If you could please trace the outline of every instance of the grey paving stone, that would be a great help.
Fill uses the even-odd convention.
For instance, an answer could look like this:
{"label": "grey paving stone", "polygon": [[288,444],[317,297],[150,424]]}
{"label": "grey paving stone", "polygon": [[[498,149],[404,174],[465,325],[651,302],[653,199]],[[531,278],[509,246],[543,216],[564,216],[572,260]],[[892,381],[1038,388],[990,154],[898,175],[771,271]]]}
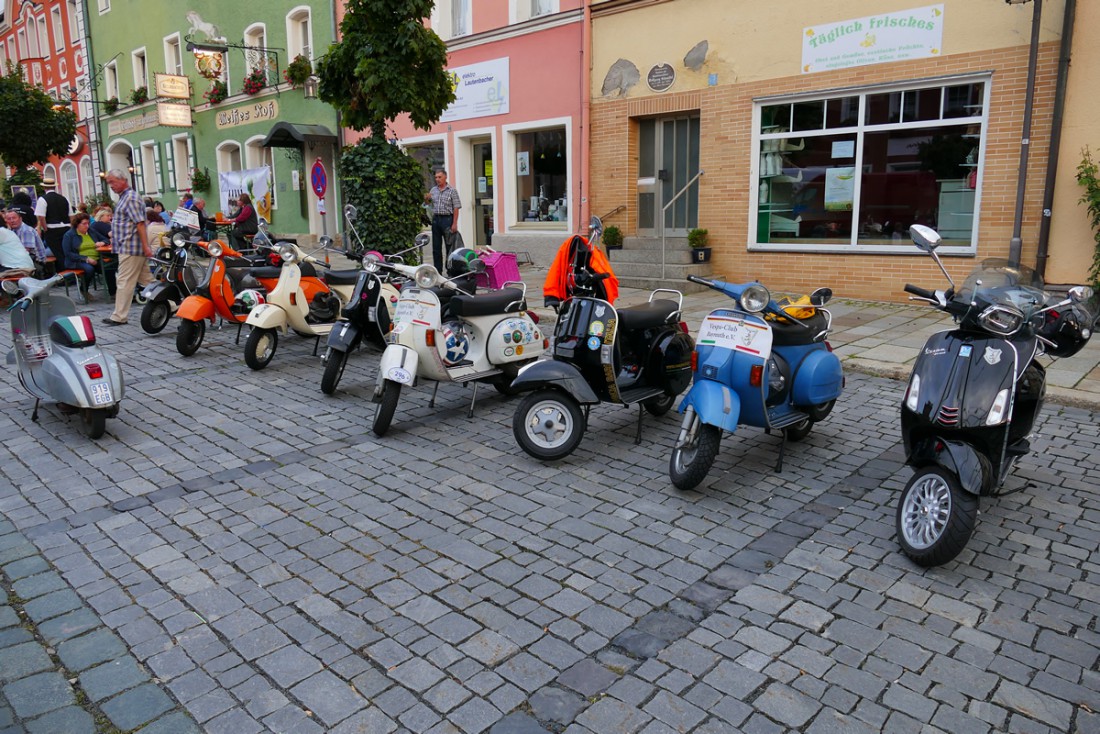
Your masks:
{"label": "grey paving stone", "polygon": [[29,618],[35,622],[40,623],[46,620],[83,607],[83,603],[77,594],[69,589],[63,589],[48,593],[28,601],[23,605],[23,609]]}
{"label": "grey paving stone", "polygon": [[321,671],[292,688],[291,692],[324,723],[330,727],[366,707],[367,703],[352,687],[328,671]]}
{"label": "grey paving stone", "polygon": [[491,630],[483,630],[470,638],[464,643],[458,646],[462,652],[487,665],[494,665],[519,651],[519,647],[501,635]]}
{"label": "grey paving stone", "polygon": [[607,690],[621,675],[592,660],[585,659],[580,661],[564,672],[557,678],[557,683],[579,693],[586,698],[594,696]]}
{"label": "grey paving stone", "polygon": [[68,639],[59,644],[57,650],[59,658],[68,670],[77,673],[104,662],[124,656],[128,652],[125,644],[113,633],[106,629],[97,629],[79,637]]}
{"label": "grey paving stone", "polygon": [[516,712],[504,717],[491,727],[490,734],[551,734],[548,730],[540,726],[537,721],[522,713]]}
{"label": "grey paving stone", "polygon": [[419,658],[414,658],[387,672],[392,678],[404,686],[416,692],[423,692],[430,688],[444,678],[444,673],[426,660]]}
{"label": "grey paving stone", "polygon": [[257,665],[269,675],[280,687],[289,688],[323,669],[320,661],[296,645],[288,645],[257,660]]}
{"label": "grey paving stone", "polygon": [[601,734],[631,734],[639,730],[652,719],[648,714],[628,706],[617,700],[605,697],[591,705],[577,717],[575,724]]}
{"label": "grey paving stone", "polygon": [[770,717],[790,727],[799,728],[805,725],[821,708],[821,704],[781,683],[771,683],[754,702],[755,707]]}
{"label": "grey paving stone", "polygon": [[53,711],[26,723],[27,734],[57,734],[62,732],[66,734],[94,734],[97,730],[93,717],[87,712],[76,706],[68,706]]}
{"label": "grey paving stone", "polygon": [[0,681],[13,681],[40,672],[53,669],[55,665],[43,647],[36,641],[21,643],[3,649],[0,653],[3,663],[0,667]]}
{"label": "grey paving stone", "polygon": [[356,713],[331,730],[333,734],[390,734],[398,729],[398,725],[377,708],[372,707]]}
{"label": "grey paving stone", "polygon": [[492,726],[502,718],[503,714],[486,700],[479,698],[473,698],[450,713],[447,720],[467,734],[478,734]]}
{"label": "grey paving stone", "polygon": [[75,704],[75,696],[71,687],[63,676],[55,672],[43,672],[6,684],[2,689],[2,693],[18,717],[25,719],[29,719],[51,711]]}
{"label": "grey paving stone", "polygon": [[101,701],[149,680],[148,674],[139,668],[135,660],[129,656],[110,661],[81,673],[79,677],[80,686],[93,701]]}
{"label": "grey paving stone", "polygon": [[174,708],[174,705],[167,695],[152,683],[147,683],[123,693],[101,704],[101,709],[114,725],[123,730],[131,730],[155,719]]}
{"label": "grey paving stone", "polygon": [[89,608],[84,607],[44,622],[38,626],[38,631],[47,642],[52,645],[57,645],[63,640],[81,635],[102,625],[102,621]]}

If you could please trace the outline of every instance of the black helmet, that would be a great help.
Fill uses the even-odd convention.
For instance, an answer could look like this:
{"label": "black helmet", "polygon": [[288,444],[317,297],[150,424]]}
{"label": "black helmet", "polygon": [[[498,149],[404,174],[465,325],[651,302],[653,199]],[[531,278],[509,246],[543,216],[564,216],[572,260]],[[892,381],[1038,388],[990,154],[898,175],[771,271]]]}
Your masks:
{"label": "black helmet", "polygon": [[472,249],[468,248],[460,248],[453,251],[447,259],[446,266],[447,275],[452,278],[466,274],[471,271],[471,262],[478,257],[477,253]]}

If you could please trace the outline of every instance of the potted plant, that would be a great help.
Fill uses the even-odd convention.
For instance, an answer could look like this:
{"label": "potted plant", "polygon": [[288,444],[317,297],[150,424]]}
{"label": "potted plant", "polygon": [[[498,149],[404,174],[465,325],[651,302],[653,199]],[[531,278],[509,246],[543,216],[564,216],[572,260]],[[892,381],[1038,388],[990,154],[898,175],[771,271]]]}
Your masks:
{"label": "potted plant", "polygon": [[119,109],[120,103],[117,97],[109,97],[104,103],[104,109],[107,114],[114,114]]}
{"label": "potted plant", "polygon": [[617,227],[612,225],[605,228],[603,235],[603,243],[607,250],[621,249],[623,244],[623,236],[621,230]]}
{"label": "potted plant", "polygon": [[148,94],[148,90],[146,86],[136,87],[131,93],[130,98],[133,105],[138,105],[146,103],[149,99]]}
{"label": "potted plant", "polygon": [[228,92],[226,82],[219,80],[215,80],[208,89],[204,92],[203,97],[212,105],[217,104],[225,100],[228,96]]}
{"label": "potted plant", "polygon": [[283,76],[286,82],[290,84],[293,88],[301,88],[312,73],[313,72],[312,65],[308,57],[300,53],[294,58],[283,72]]}
{"label": "potted plant", "polygon": [[267,79],[265,70],[259,67],[253,69],[244,77],[243,84],[243,90],[250,95],[254,95],[260,92],[267,84]]}
{"label": "potted plant", "polygon": [[210,190],[211,184],[211,180],[208,168],[204,167],[201,171],[198,168],[192,169],[191,175],[192,189],[196,192],[206,192]]}
{"label": "potted plant", "polygon": [[708,229],[694,228],[688,232],[688,243],[693,251],[692,261],[698,263],[705,263],[710,261],[712,251],[708,244]]}

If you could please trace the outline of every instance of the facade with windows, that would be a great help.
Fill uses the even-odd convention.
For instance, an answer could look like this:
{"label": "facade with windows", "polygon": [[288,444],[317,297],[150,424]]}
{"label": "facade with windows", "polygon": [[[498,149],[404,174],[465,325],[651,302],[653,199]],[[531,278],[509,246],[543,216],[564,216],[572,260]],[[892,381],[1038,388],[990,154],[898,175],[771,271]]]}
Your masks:
{"label": "facade with windows", "polygon": [[98,164],[95,150],[94,107],[82,100],[81,92],[88,84],[88,66],[83,33],[82,4],[76,0],[47,0],[35,3],[24,0],[5,0],[0,20],[0,68],[6,73],[8,63],[21,65],[27,81],[41,88],[63,105],[70,106],[78,120],[77,133],[67,154],[63,156],[53,156],[39,168],[43,178],[57,181],[57,190],[66,196],[74,207],[89,196],[98,192]]}
{"label": "facade with windows", "polygon": [[[319,160],[331,179],[339,145],[337,117],[333,109],[288,84],[281,73],[298,54],[312,60],[333,41],[334,7],[330,2],[305,3],[294,0],[266,3],[247,11],[213,2],[198,2],[151,12],[141,0],[95,0],[89,21],[96,74],[95,96],[102,109],[101,123],[105,169],[129,170],[136,190],[174,209],[184,191],[206,200],[206,213],[228,212],[240,191],[248,191],[275,233],[302,236],[336,234],[340,204],[337,186],[328,189],[323,213],[310,184],[310,171]],[[209,190],[195,190],[194,172],[208,173],[211,184]]]}
{"label": "facade with windows", "polygon": [[[593,0],[591,200],[593,213],[617,211],[607,220],[631,236],[681,236],[696,227],[708,229],[715,271],[735,280],[759,279],[773,288],[805,292],[824,285],[845,296],[901,300],[905,281],[938,285],[943,275],[912,245],[907,229],[916,222],[937,228],[945,240],[940,252],[955,277],[970,271],[978,258],[1007,257],[1013,232],[1032,9],[1021,5],[976,6],[959,0],[887,10],[869,0],[811,4],[782,0],[765,5],[731,5],[720,0]],[[1062,3],[1049,3],[1045,9],[1039,48],[1022,238],[1022,263],[1034,266],[1051,127]],[[1049,278],[1082,281],[1089,261],[1051,246]],[[1074,149],[1059,167],[1063,196],[1075,195],[1072,171],[1080,157]]]}
{"label": "facade with windows", "polygon": [[479,3],[468,0],[438,0],[429,23],[448,45],[448,70],[455,78],[457,100],[431,130],[416,130],[405,117],[394,122],[390,134],[424,165],[425,191],[431,186],[433,169],[445,168],[463,203],[458,225],[465,244],[490,244],[512,250],[556,250],[568,233],[576,231],[580,220],[582,140],[584,15],[582,0],[509,0],[505,3]]}

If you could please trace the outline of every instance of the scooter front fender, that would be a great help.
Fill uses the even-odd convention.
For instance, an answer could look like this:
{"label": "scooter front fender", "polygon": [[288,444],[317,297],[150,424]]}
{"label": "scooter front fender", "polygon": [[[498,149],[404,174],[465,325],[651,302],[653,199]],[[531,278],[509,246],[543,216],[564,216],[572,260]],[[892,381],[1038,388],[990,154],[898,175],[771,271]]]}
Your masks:
{"label": "scooter front fender", "polygon": [[327,347],[333,349],[343,352],[348,352],[355,348],[361,342],[361,331],[357,326],[348,321],[342,321],[335,324],[329,334],[327,340]]}
{"label": "scooter front fender", "polygon": [[180,301],[180,295],[179,286],[173,282],[158,281],[150,284],[143,289],[141,295],[150,302],[173,301]]}
{"label": "scooter front fender", "polygon": [[384,351],[379,364],[378,375],[378,385],[380,389],[384,380],[389,380],[406,385],[415,385],[419,358],[417,352],[410,348],[399,344],[390,344]]}
{"label": "scooter front fender", "polygon": [[727,386],[711,380],[697,380],[681,402],[679,408],[681,413],[691,406],[702,423],[715,426],[729,432],[734,432],[738,425],[741,409],[741,403],[739,395]]}
{"label": "scooter front fender", "polygon": [[983,468],[979,452],[971,444],[961,441],[945,439],[941,437],[930,437],[916,443],[906,462],[917,468],[930,465],[938,466],[957,477],[962,488],[969,493],[980,496],[988,493],[992,485],[992,479]]}
{"label": "scooter front fender", "polygon": [[551,359],[544,359],[532,362],[522,368],[511,385],[513,389],[528,391],[552,385],[562,389],[577,400],[581,404],[595,404],[601,401],[577,368],[570,363]]}
{"label": "scooter front fender", "polygon": [[278,306],[268,303],[255,306],[250,312],[245,322],[249,327],[267,329],[277,329],[282,333],[286,333],[288,321],[286,312]]}
{"label": "scooter front fender", "polygon": [[176,315],[181,319],[195,322],[205,320],[212,320],[215,315],[215,311],[214,306],[211,300],[202,296],[192,295],[184,299],[177,311]]}

